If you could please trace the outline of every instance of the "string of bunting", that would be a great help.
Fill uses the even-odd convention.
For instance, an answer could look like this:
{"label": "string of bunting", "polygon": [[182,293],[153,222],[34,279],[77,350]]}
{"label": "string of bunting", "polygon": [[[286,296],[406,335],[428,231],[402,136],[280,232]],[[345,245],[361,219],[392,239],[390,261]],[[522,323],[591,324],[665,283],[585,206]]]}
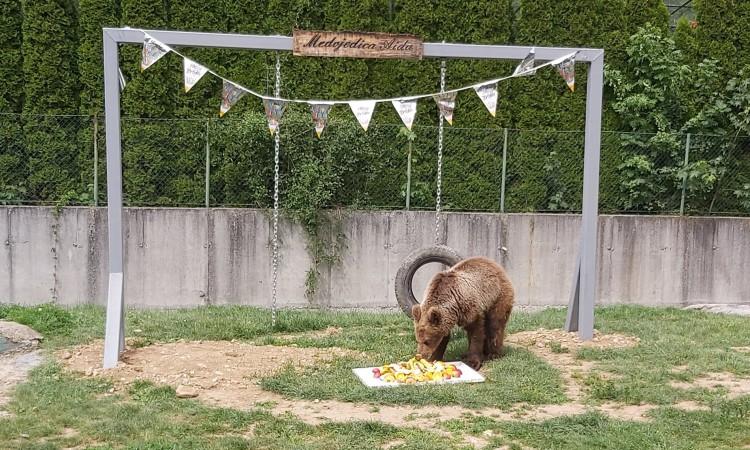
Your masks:
{"label": "string of bunting", "polygon": [[327,123],[331,107],[336,104],[347,104],[363,129],[367,131],[377,103],[390,102],[407,128],[411,130],[416,116],[418,99],[431,98],[436,102],[440,113],[447,122],[452,125],[458,92],[473,89],[491,115],[495,118],[498,98],[497,83],[515,77],[534,75],[540,69],[547,66],[553,66],[562,77],[571,91],[575,89],[575,52],[537,66],[535,62],[535,50],[532,48],[528,55],[517,66],[512,75],[485,81],[443,92],[392,98],[359,100],[313,100],[289,99],[264,95],[252,90],[224,77],[207,67],[189,58],[167,45],[159,41],[144,31],[144,38],[140,68],[143,72],[168,53],[172,52],[183,58],[184,88],[188,93],[208,72],[223,81],[219,116],[223,116],[243,97],[248,94],[261,99],[264,107],[270,133],[273,135],[279,128],[284,111],[288,103],[305,103],[310,105],[312,118],[317,136],[320,137]]}

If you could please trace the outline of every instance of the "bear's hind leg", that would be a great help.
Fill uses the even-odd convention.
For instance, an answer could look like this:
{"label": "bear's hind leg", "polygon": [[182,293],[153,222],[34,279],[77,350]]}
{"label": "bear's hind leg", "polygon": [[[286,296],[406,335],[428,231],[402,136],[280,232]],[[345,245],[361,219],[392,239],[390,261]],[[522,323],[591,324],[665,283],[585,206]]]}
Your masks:
{"label": "bear's hind leg", "polygon": [[485,322],[485,345],[484,350],[486,359],[494,359],[502,356],[502,349],[504,341],[505,330],[510,314],[510,309],[506,309],[505,305],[500,302],[486,315]]}

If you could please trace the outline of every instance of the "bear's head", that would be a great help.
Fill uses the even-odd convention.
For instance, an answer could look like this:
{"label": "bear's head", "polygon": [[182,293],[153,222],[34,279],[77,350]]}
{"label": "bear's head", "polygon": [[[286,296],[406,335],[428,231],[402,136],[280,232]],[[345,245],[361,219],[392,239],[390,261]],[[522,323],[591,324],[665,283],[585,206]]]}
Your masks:
{"label": "bear's head", "polygon": [[412,314],[414,322],[415,334],[418,347],[418,353],[431,362],[435,359],[434,355],[443,338],[449,335],[453,326],[450,320],[440,308],[435,306],[424,308],[419,304],[412,306]]}

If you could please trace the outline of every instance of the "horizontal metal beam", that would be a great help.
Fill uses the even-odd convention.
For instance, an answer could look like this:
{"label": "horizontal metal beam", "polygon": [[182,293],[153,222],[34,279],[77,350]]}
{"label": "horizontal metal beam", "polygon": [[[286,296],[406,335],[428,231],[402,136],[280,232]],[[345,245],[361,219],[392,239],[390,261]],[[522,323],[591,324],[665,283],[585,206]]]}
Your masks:
{"label": "horizontal metal beam", "polygon": [[[433,58],[507,59],[512,60],[521,60],[528,54],[531,48],[535,48],[536,59],[542,61],[553,60],[573,52],[578,52],[576,60],[580,62],[591,62],[603,54],[603,49],[490,45],[442,43],[424,43],[424,57]],[[292,38],[288,36],[275,36],[217,33],[152,30],[144,30],[152,36],[165,44],[173,46],[222,48],[229,49],[247,49],[292,51]],[[128,28],[105,28],[103,32],[117,42],[139,44],[143,42],[143,34],[141,30]]]}

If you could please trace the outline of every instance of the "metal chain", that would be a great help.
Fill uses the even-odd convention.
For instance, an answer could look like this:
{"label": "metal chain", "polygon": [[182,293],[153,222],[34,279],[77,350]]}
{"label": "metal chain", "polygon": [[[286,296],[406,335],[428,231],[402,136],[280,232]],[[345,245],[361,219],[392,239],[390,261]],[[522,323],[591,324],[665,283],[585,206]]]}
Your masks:
{"label": "metal chain", "polygon": [[[443,148],[444,117],[439,111],[438,147],[438,158],[436,196],[435,232],[435,243],[437,246],[440,242],[440,217],[441,211],[442,181]],[[445,85],[446,65],[445,61],[441,61],[440,78],[440,91],[442,94],[445,90]]]}
{"label": "metal chain", "polygon": [[[278,260],[279,259],[278,244],[278,227],[279,205],[279,164],[280,142],[280,127],[277,127],[275,134],[274,147],[274,165],[273,224],[272,251],[272,328],[276,327],[277,303]],[[278,98],[280,95],[281,82],[280,71],[281,66],[280,62],[280,58],[277,52],[276,56],[274,96]]]}

